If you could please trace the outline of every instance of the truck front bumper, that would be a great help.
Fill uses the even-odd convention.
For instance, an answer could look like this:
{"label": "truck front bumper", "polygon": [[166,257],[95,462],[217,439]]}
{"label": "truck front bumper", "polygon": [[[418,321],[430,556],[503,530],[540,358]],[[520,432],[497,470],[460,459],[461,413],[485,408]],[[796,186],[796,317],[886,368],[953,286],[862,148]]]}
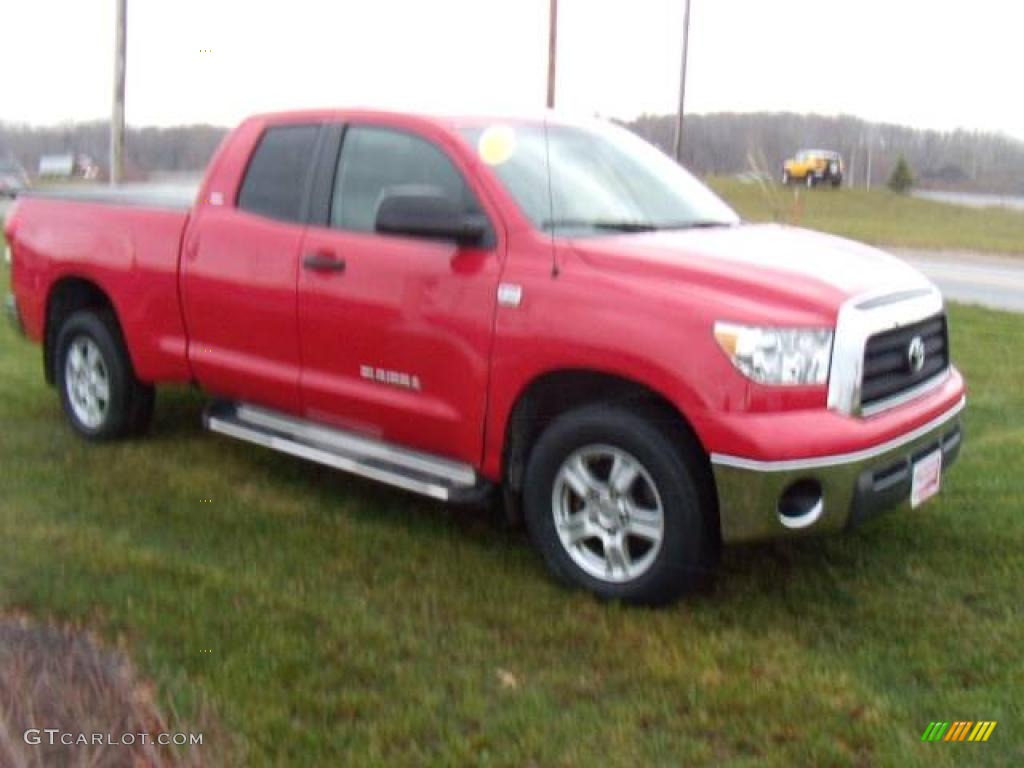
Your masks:
{"label": "truck front bumper", "polygon": [[961,416],[966,400],[962,396],[957,403],[928,422],[890,440],[853,452],[777,461],[763,461],[717,454],[711,457],[719,499],[722,538],[727,542],[742,542],[813,533],[835,532],[853,526],[878,513],[905,503],[910,499],[914,464],[922,458],[941,450],[942,474],[957,459],[963,438]]}
{"label": "truck front bumper", "polygon": [[20,314],[16,298],[13,294],[7,294],[5,301],[5,312],[11,324],[19,334],[24,335],[25,333],[24,325]]}

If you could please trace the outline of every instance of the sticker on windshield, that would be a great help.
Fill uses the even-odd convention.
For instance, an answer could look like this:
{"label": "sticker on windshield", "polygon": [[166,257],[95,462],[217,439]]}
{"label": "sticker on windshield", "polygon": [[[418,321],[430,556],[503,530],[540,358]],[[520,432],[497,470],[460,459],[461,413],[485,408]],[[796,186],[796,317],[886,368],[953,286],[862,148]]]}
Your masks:
{"label": "sticker on windshield", "polygon": [[516,134],[512,127],[505,125],[495,125],[484,130],[478,141],[477,147],[479,156],[486,165],[497,166],[503,164],[511,157],[515,150],[516,144]]}

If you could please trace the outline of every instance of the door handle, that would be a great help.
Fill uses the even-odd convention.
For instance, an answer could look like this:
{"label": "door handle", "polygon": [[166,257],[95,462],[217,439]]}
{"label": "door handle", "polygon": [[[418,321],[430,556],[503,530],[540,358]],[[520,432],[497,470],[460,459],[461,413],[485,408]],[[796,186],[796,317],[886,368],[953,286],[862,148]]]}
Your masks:
{"label": "door handle", "polygon": [[345,260],[323,253],[306,254],[303,259],[303,265],[305,269],[316,271],[335,272],[344,272],[346,265]]}

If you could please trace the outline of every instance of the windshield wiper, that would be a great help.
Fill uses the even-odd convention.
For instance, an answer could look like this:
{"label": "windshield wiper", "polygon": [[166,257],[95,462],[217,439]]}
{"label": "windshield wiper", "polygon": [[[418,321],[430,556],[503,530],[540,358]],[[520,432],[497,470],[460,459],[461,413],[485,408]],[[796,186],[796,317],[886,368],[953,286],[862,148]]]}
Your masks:
{"label": "windshield wiper", "polygon": [[625,219],[621,220],[605,219],[547,219],[542,222],[542,227],[546,230],[563,227],[570,228],[587,228],[628,233],[638,233],[668,230],[678,230],[725,227],[733,226],[734,222],[710,219],[701,219],[671,222],[656,222],[641,220]]}
{"label": "windshield wiper", "polygon": [[621,232],[649,232],[656,231],[659,227],[651,222],[636,220],[600,220],[578,219],[561,219],[553,220],[549,219],[542,222],[542,229],[549,229],[561,227],[574,228],[584,227],[588,228]]}
{"label": "windshield wiper", "polygon": [[714,228],[734,226],[734,222],[708,219],[709,220],[698,220],[662,223],[656,225],[656,229],[661,230],[678,230],[691,229]]}

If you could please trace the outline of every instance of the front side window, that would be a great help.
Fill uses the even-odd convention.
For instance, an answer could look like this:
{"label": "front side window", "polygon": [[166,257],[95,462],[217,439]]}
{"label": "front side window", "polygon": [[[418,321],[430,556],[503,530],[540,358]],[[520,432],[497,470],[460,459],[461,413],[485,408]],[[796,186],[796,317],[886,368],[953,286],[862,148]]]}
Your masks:
{"label": "front side window", "polygon": [[287,221],[300,221],[302,216],[302,202],[313,160],[313,155],[319,127],[310,125],[273,126],[265,132],[251,158],[239,195],[237,204],[240,209],[271,218]]}
{"label": "front side window", "polygon": [[541,230],[582,235],[611,231],[632,232],[734,224],[739,221],[735,213],[706,187],[658,149],[624,129],[598,123],[581,125],[548,125],[527,123],[518,125],[465,126],[460,133],[495,174],[533,224]]}
{"label": "front side window", "polygon": [[377,210],[383,197],[393,190],[404,187],[432,187],[459,204],[467,214],[479,214],[480,208],[461,175],[444,153],[426,140],[405,132],[387,128],[355,125],[346,130],[340,155],[331,204],[330,223],[332,227],[362,232],[374,232]]}

